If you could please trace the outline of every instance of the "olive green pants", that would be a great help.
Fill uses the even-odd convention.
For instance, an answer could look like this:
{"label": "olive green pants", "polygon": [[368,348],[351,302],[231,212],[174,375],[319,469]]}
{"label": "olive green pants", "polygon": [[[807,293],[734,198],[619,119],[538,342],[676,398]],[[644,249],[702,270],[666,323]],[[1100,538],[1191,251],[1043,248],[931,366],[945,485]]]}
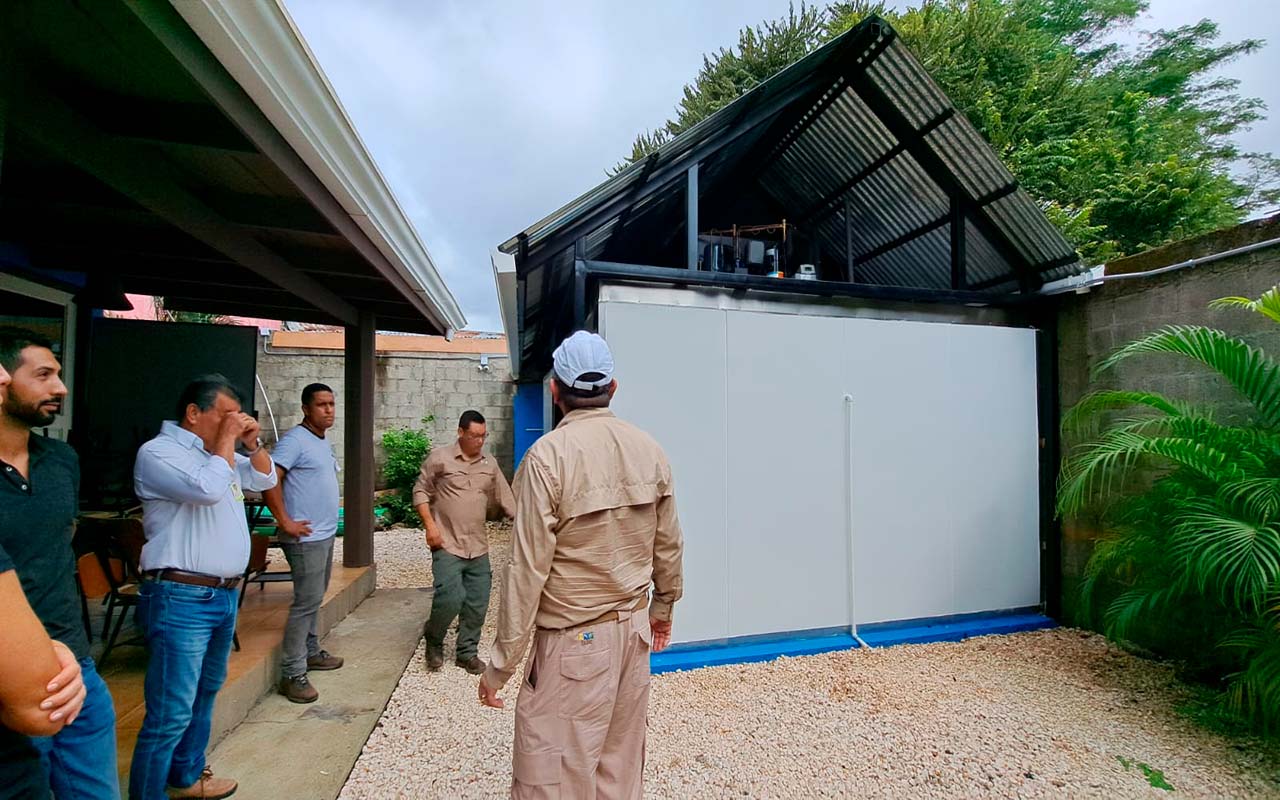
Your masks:
{"label": "olive green pants", "polygon": [[424,636],[427,647],[441,648],[448,629],[456,617],[459,621],[456,652],[457,660],[466,660],[477,655],[480,638],[490,599],[492,573],[488,554],[469,559],[458,557],[441,548],[432,551],[434,586],[430,615],[424,627]]}

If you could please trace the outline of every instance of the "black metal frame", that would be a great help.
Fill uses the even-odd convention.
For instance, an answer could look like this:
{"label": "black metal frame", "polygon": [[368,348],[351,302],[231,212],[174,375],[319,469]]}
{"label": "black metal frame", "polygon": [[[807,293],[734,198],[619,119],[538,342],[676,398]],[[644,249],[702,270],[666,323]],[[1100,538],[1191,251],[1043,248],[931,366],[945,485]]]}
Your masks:
{"label": "black metal frame", "polygon": [[[908,156],[948,200],[946,213],[910,231],[895,231],[892,240],[862,254],[854,253],[858,242],[845,203],[846,223],[843,252],[830,253],[831,241],[823,244],[822,254],[843,262],[843,269],[826,270],[824,275],[854,282],[869,278],[860,265],[931,232],[949,226],[949,261],[937,284],[955,292],[1016,290],[1029,294],[1043,284],[1044,271],[1079,261],[1075,254],[1034,264],[986,211],[988,205],[1018,192],[1016,180],[978,197],[972,196],[931,144],[930,135],[959,117],[955,107],[945,107],[918,125],[886,90],[877,84],[870,69],[898,39],[891,26],[873,16],[849,33],[849,39],[809,69],[805,76],[763,95],[747,94],[726,115],[713,116],[705,133],[665,146],[631,168],[630,180],[615,187],[607,185],[503,246],[515,252],[519,282],[541,267],[543,298],[535,309],[520,309],[520,322],[540,329],[523,352],[537,361],[562,325],[568,298],[552,301],[551,294],[569,290],[573,278],[568,267],[575,260],[615,261],[628,256],[629,231],[639,203],[660,195],[670,200],[682,194],[685,219],[673,222],[659,252],[645,246],[646,261],[670,250],[671,266],[697,267],[698,194],[705,194],[703,205],[723,215],[775,157],[796,141],[845,93],[851,93],[867,106],[895,141],[891,148],[806,207],[794,220],[802,229],[839,212],[850,190],[899,157]],[[970,284],[970,225],[1009,266],[1011,273]],[[603,247],[576,248],[591,232],[617,221]],[[884,292],[873,295],[859,289],[854,295],[920,299],[920,295],[886,287]],[[807,291],[797,282],[773,285],[786,291]],[[698,169],[716,169],[716,179],[699,180]],[[743,136],[751,136],[749,146],[732,148]],[[683,232],[686,247],[671,248]],[[718,156],[732,157],[732,163],[717,165]]]}
{"label": "black metal frame", "polygon": [[962,290],[914,288],[788,278],[773,278],[748,274],[724,273],[590,260],[576,260],[573,279],[572,329],[580,328],[585,322],[591,292],[603,278],[663,284],[679,287],[693,286],[823,297],[848,297],[886,302],[927,303],[999,307],[1025,307],[1038,300],[1036,296],[1017,294],[997,294]]}

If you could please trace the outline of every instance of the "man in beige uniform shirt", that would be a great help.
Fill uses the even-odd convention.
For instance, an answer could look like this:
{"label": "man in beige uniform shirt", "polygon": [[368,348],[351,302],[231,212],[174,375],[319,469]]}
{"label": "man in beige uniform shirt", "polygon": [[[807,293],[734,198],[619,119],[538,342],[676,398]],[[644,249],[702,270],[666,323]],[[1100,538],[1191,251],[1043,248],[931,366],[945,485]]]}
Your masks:
{"label": "man in beige uniform shirt", "polygon": [[668,461],[658,444],[647,434],[615,417],[607,408],[617,387],[610,350],[598,335],[578,331],[554,351],[552,399],[566,415],[560,425],[529,448],[514,482],[517,508],[511,561],[506,573],[496,641],[478,691],[482,704],[502,708],[497,694],[520,663],[535,625],[534,645],[518,700],[514,736],[512,797],[521,798],[641,798],[650,674],[649,655],[670,643],[672,606],[682,595],[682,542]]}
{"label": "man in beige uniform shirt", "polygon": [[490,599],[491,572],[485,523],[490,511],[498,508],[506,517],[514,517],[515,507],[511,489],[495,460],[482,451],[487,434],[484,416],[471,409],[460,417],[457,443],[433,450],[425,460],[413,490],[413,502],[424,525],[427,543],[432,552],[434,588],[431,612],[424,629],[426,667],[433,672],[443,665],[443,643],[447,630],[456,617],[459,621],[455,663],[472,674],[481,674],[485,666],[476,653]]}

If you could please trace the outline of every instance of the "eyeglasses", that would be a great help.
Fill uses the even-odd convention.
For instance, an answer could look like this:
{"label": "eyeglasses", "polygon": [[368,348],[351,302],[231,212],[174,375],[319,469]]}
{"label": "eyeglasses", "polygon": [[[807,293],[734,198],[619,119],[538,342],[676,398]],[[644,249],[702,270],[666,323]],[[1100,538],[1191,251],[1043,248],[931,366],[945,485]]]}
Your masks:
{"label": "eyeglasses", "polygon": [[478,434],[469,432],[464,432],[461,437],[476,441],[484,441],[487,437],[487,432]]}

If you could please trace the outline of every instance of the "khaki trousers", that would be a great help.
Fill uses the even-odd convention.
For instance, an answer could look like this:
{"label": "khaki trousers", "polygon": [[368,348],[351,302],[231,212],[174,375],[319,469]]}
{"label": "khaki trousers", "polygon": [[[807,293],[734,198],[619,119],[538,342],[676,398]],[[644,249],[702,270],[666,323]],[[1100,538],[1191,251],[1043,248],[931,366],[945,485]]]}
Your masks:
{"label": "khaki trousers", "polygon": [[641,798],[650,676],[649,655],[652,638],[647,608],[632,612],[620,612],[618,620],[561,630],[536,630],[533,652],[517,702],[514,740],[512,798],[525,799],[619,800]]}

